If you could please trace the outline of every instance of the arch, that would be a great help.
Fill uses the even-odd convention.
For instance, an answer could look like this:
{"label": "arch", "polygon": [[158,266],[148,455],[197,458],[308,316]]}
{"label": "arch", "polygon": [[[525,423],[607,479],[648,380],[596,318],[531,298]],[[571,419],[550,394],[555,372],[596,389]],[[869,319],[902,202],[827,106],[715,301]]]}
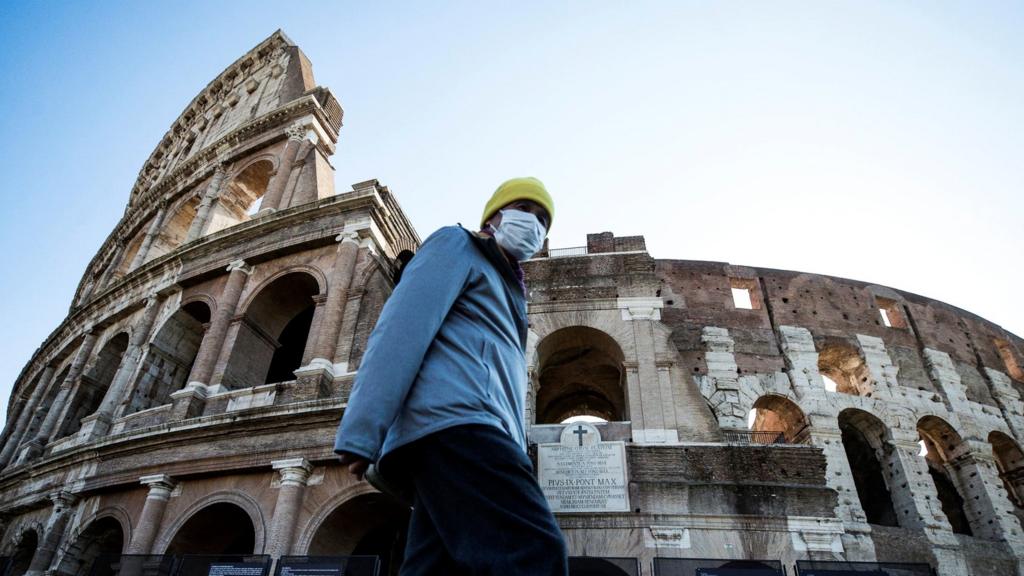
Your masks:
{"label": "arch", "polygon": [[889,460],[891,450],[889,442],[890,432],[880,418],[863,410],[851,408],[839,412],[838,421],[842,443],[845,451],[859,501],[869,524],[897,527],[899,523],[891,493],[894,487],[888,485],[886,476],[883,472],[883,463]]}
{"label": "arch", "polygon": [[202,299],[194,299],[182,305],[160,325],[148,346],[145,357],[142,362],[137,381],[128,403],[126,413],[132,413],[170,403],[170,394],[185,387],[200,347],[205,330],[204,326],[210,321],[212,311]]}
{"label": "arch", "polygon": [[277,272],[264,280],[250,291],[246,298],[241,301],[241,308],[244,310],[251,308],[255,299],[259,297],[261,293],[284,276],[303,273],[312,277],[316,284],[317,288],[316,295],[326,295],[328,291],[328,286],[327,277],[321,269],[317,267],[308,265],[293,265]]}
{"label": "arch", "polygon": [[409,518],[409,508],[390,497],[375,491],[347,495],[344,500],[331,506],[325,506],[322,513],[318,514],[317,522],[304,543],[305,553],[312,556],[321,555],[372,555],[380,557],[382,565],[381,576],[392,576],[397,574],[402,557]]}
{"label": "arch", "polygon": [[759,397],[754,403],[752,410],[754,417],[749,428],[756,432],[763,432],[782,433],[787,443],[800,443],[807,437],[810,427],[809,421],[804,413],[796,403],[786,397],[775,394],[770,394]]}
{"label": "arch", "polygon": [[146,256],[146,262],[174,251],[185,242],[193,222],[197,216],[202,196],[202,192],[195,192],[184,197],[168,208],[158,233],[154,239]]}
{"label": "arch", "polygon": [[[114,555],[123,553],[130,537],[125,529],[125,524],[111,512],[96,514],[87,522],[82,523],[83,528],[70,538],[59,563],[57,572],[61,574],[87,575],[94,561],[102,555]],[[123,516],[123,511],[118,511]]]}
{"label": "arch", "polygon": [[536,372],[539,384],[536,396],[536,423],[558,423],[575,416],[593,416],[608,421],[623,421],[628,413],[624,381],[625,376],[623,352],[614,339],[605,332],[585,326],[573,326],[554,331],[538,343]]}
{"label": "arch", "polygon": [[358,483],[346,487],[325,502],[307,522],[296,541],[294,548],[295,553],[308,555],[309,545],[314,535],[328,515],[341,505],[359,496],[366,494],[375,494],[380,492],[367,483]]}
{"label": "arch", "polygon": [[1007,492],[1008,497],[1018,510],[1024,509],[1024,452],[1011,436],[1000,431],[993,431],[988,435],[988,440],[992,447],[999,475]]}
{"label": "arch", "polygon": [[237,327],[237,331],[221,384],[231,389],[246,388],[267,383],[283,382],[295,379],[293,371],[301,366],[309,338],[315,306],[314,297],[320,293],[320,286],[316,277],[305,271],[290,270],[264,283],[259,290],[254,292]]}
{"label": "arch", "polygon": [[261,156],[244,165],[244,167],[234,172],[231,176],[226,178],[220,189],[216,203],[211,210],[204,234],[210,234],[252,219],[267,189],[271,178],[275,172],[275,165],[269,156]]}
{"label": "arch", "polygon": [[948,520],[953,532],[970,536],[974,534],[963,491],[966,484],[960,476],[960,470],[958,466],[953,465],[956,459],[964,453],[965,445],[959,433],[947,422],[938,416],[930,415],[921,418],[917,424],[917,429],[924,445],[929,474],[932,478],[942,509]]}
{"label": "arch", "polygon": [[129,334],[123,331],[115,334],[104,343],[93,360],[91,369],[83,373],[75,389],[74,397],[70,400],[62,423],[59,427],[55,438],[62,438],[76,433],[81,428],[81,419],[94,413],[99,407],[107,390],[113,381],[129,344]]}
{"label": "arch", "polygon": [[119,262],[113,265],[116,266],[111,277],[108,281],[108,285],[113,284],[117,279],[126,275],[132,271],[132,264],[145,239],[146,233],[146,229],[141,229],[132,237],[131,241],[127,244]]}
{"label": "arch", "polygon": [[[70,362],[68,362],[55,376],[49,384],[38,406],[52,406],[53,403],[61,387],[70,370]],[[18,438],[13,435],[8,438],[8,442],[18,440],[22,443],[33,439],[37,434],[46,416],[46,410],[38,409],[38,407],[31,415],[24,433]],[[37,386],[47,385],[40,381],[41,373],[35,376],[35,381],[29,390],[30,391]]]}
{"label": "arch", "polygon": [[874,390],[874,383],[870,373],[857,347],[845,340],[837,338],[825,338],[818,347],[818,365],[819,373],[836,384],[836,392],[867,397],[871,397]]}
{"label": "arch", "polygon": [[28,571],[33,556],[34,556],[39,544],[39,529],[35,527],[30,527],[22,530],[13,542],[13,548],[10,553],[11,559],[10,569],[9,574],[23,574]]}
{"label": "arch", "polygon": [[[233,513],[231,519],[236,521],[246,517],[250,522],[253,530],[252,539],[252,551],[241,552],[245,554],[253,553],[258,554],[264,549],[266,528],[264,516],[257,502],[245,493],[237,490],[226,490],[212,493],[196,501],[167,528],[162,533],[153,549],[158,554],[174,554],[177,546],[172,548],[175,539],[191,520],[198,517],[200,521],[192,525],[202,528],[202,519],[208,515],[212,516],[221,511],[234,512],[229,508],[216,508],[202,516],[197,516],[212,506],[223,505],[232,506],[244,512],[244,517]],[[239,541],[232,539],[236,534],[227,534],[224,539],[209,543],[209,547],[214,548],[213,544],[235,544]],[[182,540],[177,544],[184,545],[186,541]],[[222,551],[217,551],[212,553],[229,553]],[[230,532],[230,527],[226,530]]]}

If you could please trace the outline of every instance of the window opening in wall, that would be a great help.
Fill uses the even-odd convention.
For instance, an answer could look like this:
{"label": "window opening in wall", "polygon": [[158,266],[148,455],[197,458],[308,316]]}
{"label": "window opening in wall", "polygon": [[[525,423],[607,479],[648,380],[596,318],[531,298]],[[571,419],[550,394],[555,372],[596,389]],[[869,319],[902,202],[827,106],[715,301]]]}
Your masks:
{"label": "window opening in wall", "polygon": [[62,438],[77,433],[81,427],[81,419],[92,414],[99,408],[105,394],[114,378],[129,344],[129,335],[125,332],[121,332],[106,342],[92,364],[92,369],[83,374],[76,388],[76,394],[70,403],[63,422],[55,438]]}
{"label": "window opening in wall", "polygon": [[809,429],[809,424],[802,410],[794,402],[784,397],[771,394],[758,398],[753,407],[748,413],[748,427],[753,434],[751,440],[755,443],[787,443],[791,444],[802,443],[806,440]]}
{"label": "window opening in wall", "polygon": [[210,322],[211,312],[207,304],[200,301],[187,302],[161,325],[150,343],[138,374],[136,383],[126,410],[128,414],[171,403],[171,394],[185,387],[204,335],[204,325]]}
{"label": "window opening in wall", "polygon": [[999,475],[1007,492],[1008,497],[1018,510],[1018,512],[1024,509],[1024,452],[1010,436],[1001,432],[993,431],[989,436],[988,440],[992,446]]}
{"label": "window opening in wall", "polygon": [[329,514],[316,529],[308,546],[307,554],[313,556],[375,555],[381,559],[380,576],[397,576],[401,564],[409,518],[409,507],[402,505],[392,498],[378,493],[359,495],[340,505]]}
{"label": "window opening in wall", "polygon": [[197,512],[184,523],[174,536],[167,548],[166,553],[175,555],[192,554],[253,554],[255,549],[255,529],[249,514],[237,505],[226,502],[219,502],[210,505]]}
{"label": "window opening in wall", "polygon": [[870,397],[873,391],[873,380],[857,348],[845,340],[834,338],[827,338],[819,346],[819,354],[818,367],[826,387],[834,385],[834,391],[840,393]]}
{"label": "window opening in wall", "polygon": [[734,306],[736,309],[761,309],[761,300],[759,296],[757,280],[753,279],[730,278],[730,285]]}
{"label": "window opening in wall", "polygon": [[919,449],[918,456],[922,457],[926,457],[928,452],[926,444],[924,440],[923,439],[918,442],[920,448]]}
{"label": "window opening in wall", "polygon": [[1000,339],[995,339],[994,342],[998,352],[1006,368],[1007,373],[1014,379],[1020,381],[1024,381],[1024,372],[1017,361],[1011,345],[1008,341]]}
{"label": "window opening in wall", "polygon": [[907,324],[900,308],[900,303],[894,300],[880,297],[876,297],[876,306],[879,312],[883,324],[887,327],[903,329],[907,327]]}
{"label": "window opening in wall", "polygon": [[963,447],[962,439],[948,423],[935,416],[927,416],[918,421],[918,431],[925,446],[929,474],[933,481],[942,510],[945,514],[954,533],[973,536],[973,531],[966,509],[965,500],[959,489],[969,484],[958,476],[964,472],[960,467],[950,464],[954,454],[958,453]]}
{"label": "window opening in wall", "polygon": [[826,391],[832,392],[836,392],[838,388],[837,383],[833,379],[823,373],[821,376],[823,380]]}
{"label": "window opening in wall", "polygon": [[883,473],[882,460],[888,449],[885,443],[887,432],[883,423],[875,417],[861,410],[849,409],[840,413],[838,420],[843,446],[852,474],[858,498],[868,523],[894,527],[899,526],[890,491]]}
{"label": "window opening in wall", "polygon": [[626,403],[624,381],[623,356],[620,348],[610,336],[593,328],[577,326],[558,330],[544,338],[538,345],[537,375],[539,384],[535,399],[535,420],[537,424],[562,423],[573,417],[585,416],[598,418],[604,421],[622,421],[626,419]]}
{"label": "window opening in wall", "polygon": [[251,217],[255,216],[259,211],[263,200],[263,196],[258,197],[249,207],[247,211],[247,216]]}

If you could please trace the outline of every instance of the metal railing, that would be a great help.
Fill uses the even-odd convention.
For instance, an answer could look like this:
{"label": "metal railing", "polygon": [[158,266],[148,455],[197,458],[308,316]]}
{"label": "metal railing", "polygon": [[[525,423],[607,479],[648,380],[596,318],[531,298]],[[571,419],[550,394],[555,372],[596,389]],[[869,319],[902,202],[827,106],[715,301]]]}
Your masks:
{"label": "metal railing", "polygon": [[780,431],[755,431],[733,430],[723,430],[723,435],[724,441],[728,443],[743,444],[769,445],[774,444],[789,444],[784,433]]}
{"label": "metal railing", "polygon": [[581,246],[579,247],[561,248],[548,250],[548,257],[551,258],[566,257],[588,255],[588,250],[586,246]]}

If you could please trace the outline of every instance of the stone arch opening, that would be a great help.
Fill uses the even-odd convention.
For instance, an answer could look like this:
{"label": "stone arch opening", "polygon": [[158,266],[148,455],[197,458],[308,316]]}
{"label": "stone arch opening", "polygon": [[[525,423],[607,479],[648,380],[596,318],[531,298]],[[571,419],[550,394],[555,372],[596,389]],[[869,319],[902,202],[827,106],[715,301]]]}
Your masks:
{"label": "stone arch opening", "polygon": [[207,325],[211,318],[211,310],[205,302],[193,301],[183,305],[169,318],[162,325],[149,345],[146,355],[139,372],[137,383],[126,412],[131,413],[170,403],[170,395],[184,387],[196,358]]}
{"label": "stone arch opening", "polygon": [[1024,509],[1024,453],[1016,442],[1007,434],[997,431],[993,431],[988,435],[988,440],[992,446],[999,475],[1007,492],[1008,497],[1018,510]]}
{"label": "stone arch opening", "polygon": [[255,554],[256,532],[252,520],[247,512],[238,505],[228,502],[217,502],[204,507],[190,517],[177,531],[170,542],[165,553],[169,555],[202,554],[206,555]]}
{"label": "stone arch opening", "polygon": [[315,305],[313,297],[319,294],[319,284],[314,276],[305,272],[292,272],[279,277],[261,289],[248,305],[238,329],[222,384],[231,389],[294,380],[293,370],[300,368],[308,341]]}
{"label": "stone arch opening", "polygon": [[888,461],[888,432],[883,422],[876,417],[864,411],[855,409],[846,409],[839,414],[838,421],[842,441],[852,475],[858,498],[868,523],[885,526],[898,527],[899,523],[892,497],[883,472],[882,462]]}
{"label": "stone arch opening", "polygon": [[314,533],[306,553],[311,556],[322,555],[372,555],[381,558],[381,576],[397,576],[402,559],[409,518],[408,508],[398,503],[394,499],[379,493],[371,493],[357,496],[341,504],[325,517]]}
{"label": "stone arch opening", "polygon": [[38,533],[33,529],[28,529],[21,534],[11,554],[11,562],[8,574],[15,575],[25,574],[28,570],[39,543]]}
{"label": "stone arch opening", "polygon": [[81,426],[81,419],[94,413],[99,407],[107,390],[112,382],[121,363],[129,343],[129,336],[127,332],[120,332],[105,343],[96,357],[90,369],[82,375],[78,384],[75,388],[75,394],[70,403],[63,422],[55,438],[61,438],[77,433]]}
{"label": "stone arch opening", "polygon": [[823,341],[819,346],[818,366],[820,374],[835,383],[837,392],[847,394],[871,397],[873,392],[871,375],[858,349],[848,342],[838,339],[830,338]]}
{"label": "stone arch opening", "polygon": [[242,170],[223,186],[215,204],[210,213],[210,218],[205,233],[209,234],[229,227],[250,220],[259,208],[259,204],[266,192],[270,180],[274,172],[274,165],[268,158],[254,162]]}
{"label": "stone arch opening", "polygon": [[772,394],[760,397],[754,404],[751,411],[753,416],[750,420],[750,429],[755,432],[760,432],[769,441],[773,441],[778,434],[782,435],[786,443],[801,443],[806,439],[809,433],[809,423],[803,411],[792,401],[784,397]]}
{"label": "stone arch opening", "polygon": [[108,284],[112,284],[122,277],[128,274],[132,270],[131,266],[145,239],[145,230],[140,230],[133,238],[126,247],[119,262],[113,272]]}
{"label": "stone arch opening", "polygon": [[78,536],[66,551],[59,565],[57,572],[61,574],[72,574],[80,576],[105,576],[102,571],[98,572],[91,569],[94,561],[102,555],[116,555],[122,553],[125,543],[125,535],[121,525],[115,518],[107,516],[93,521]]}
{"label": "stone arch opening", "polygon": [[[39,406],[52,406],[55,399],[65,378],[66,378],[71,366],[65,366],[50,383],[41,400]],[[25,432],[20,438],[20,442],[25,442],[35,438],[46,416],[46,410],[37,409],[30,418]],[[29,393],[35,386],[46,385],[46,383],[39,381],[40,376],[36,376],[35,384],[29,389]],[[8,441],[15,441],[17,438],[13,436]]]}
{"label": "stone arch opening", "polygon": [[162,228],[152,244],[146,256],[146,261],[151,260],[173,251],[183,244],[190,228],[197,215],[200,202],[200,196],[196,195],[184,201],[177,206],[172,213],[167,216],[162,224]]}
{"label": "stone arch opening", "polygon": [[962,437],[946,422],[935,416],[926,416],[919,420],[917,428],[925,448],[925,457],[928,464],[928,470],[935,486],[942,509],[955,533],[971,536],[973,533],[962,491],[963,487],[955,461],[963,447]]}
{"label": "stone arch opening", "polygon": [[575,326],[557,330],[543,339],[537,347],[537,373],[539,384],[536,399],[536,424],[560,423],[572,417],[587,416],[599,418],[606,421],[624,421],[628,412],[624,384],[625,372],[623,368],[624,355],[616,342],[604,332],[584,326]]}

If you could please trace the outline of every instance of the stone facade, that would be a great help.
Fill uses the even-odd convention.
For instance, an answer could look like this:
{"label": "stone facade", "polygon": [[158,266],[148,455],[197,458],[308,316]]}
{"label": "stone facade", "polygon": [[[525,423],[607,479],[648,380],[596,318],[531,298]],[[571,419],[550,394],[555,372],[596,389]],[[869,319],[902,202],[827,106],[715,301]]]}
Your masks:
{"label": "stone facade", "polygon": [[[0,446],[0,555],[13,557],[16,573],[79,574],[98,553],[377,554],[389,575],[397,571],[409,510],[342,472],[331,452],[333,437],[370,331],[403,263],[421,241],[390,191],[373,179],[336,192],[330,162],[341,126],[342,108],[328,89],[314,85],[310,62],[278,31],[233,64],[192,101],[143,166],[123,217],[84,273],[68,315],[29,361],[15,385]],[[654,557],[869,560],[931,563],[943,576],[1024,574],[1024,458],[1023,339],[969,313],[917,295],[846,279],[717,263],[652,259],[641,237],[618,238],[608,232],[588,235],[586,247],[546,250],[524,265],[530,287],[528,418],[532,443],[551,441],[570,417],[595,416],[604,440],[626,441],[630,512],[558,515],[573,555],[637,557],[647,575]]]}

